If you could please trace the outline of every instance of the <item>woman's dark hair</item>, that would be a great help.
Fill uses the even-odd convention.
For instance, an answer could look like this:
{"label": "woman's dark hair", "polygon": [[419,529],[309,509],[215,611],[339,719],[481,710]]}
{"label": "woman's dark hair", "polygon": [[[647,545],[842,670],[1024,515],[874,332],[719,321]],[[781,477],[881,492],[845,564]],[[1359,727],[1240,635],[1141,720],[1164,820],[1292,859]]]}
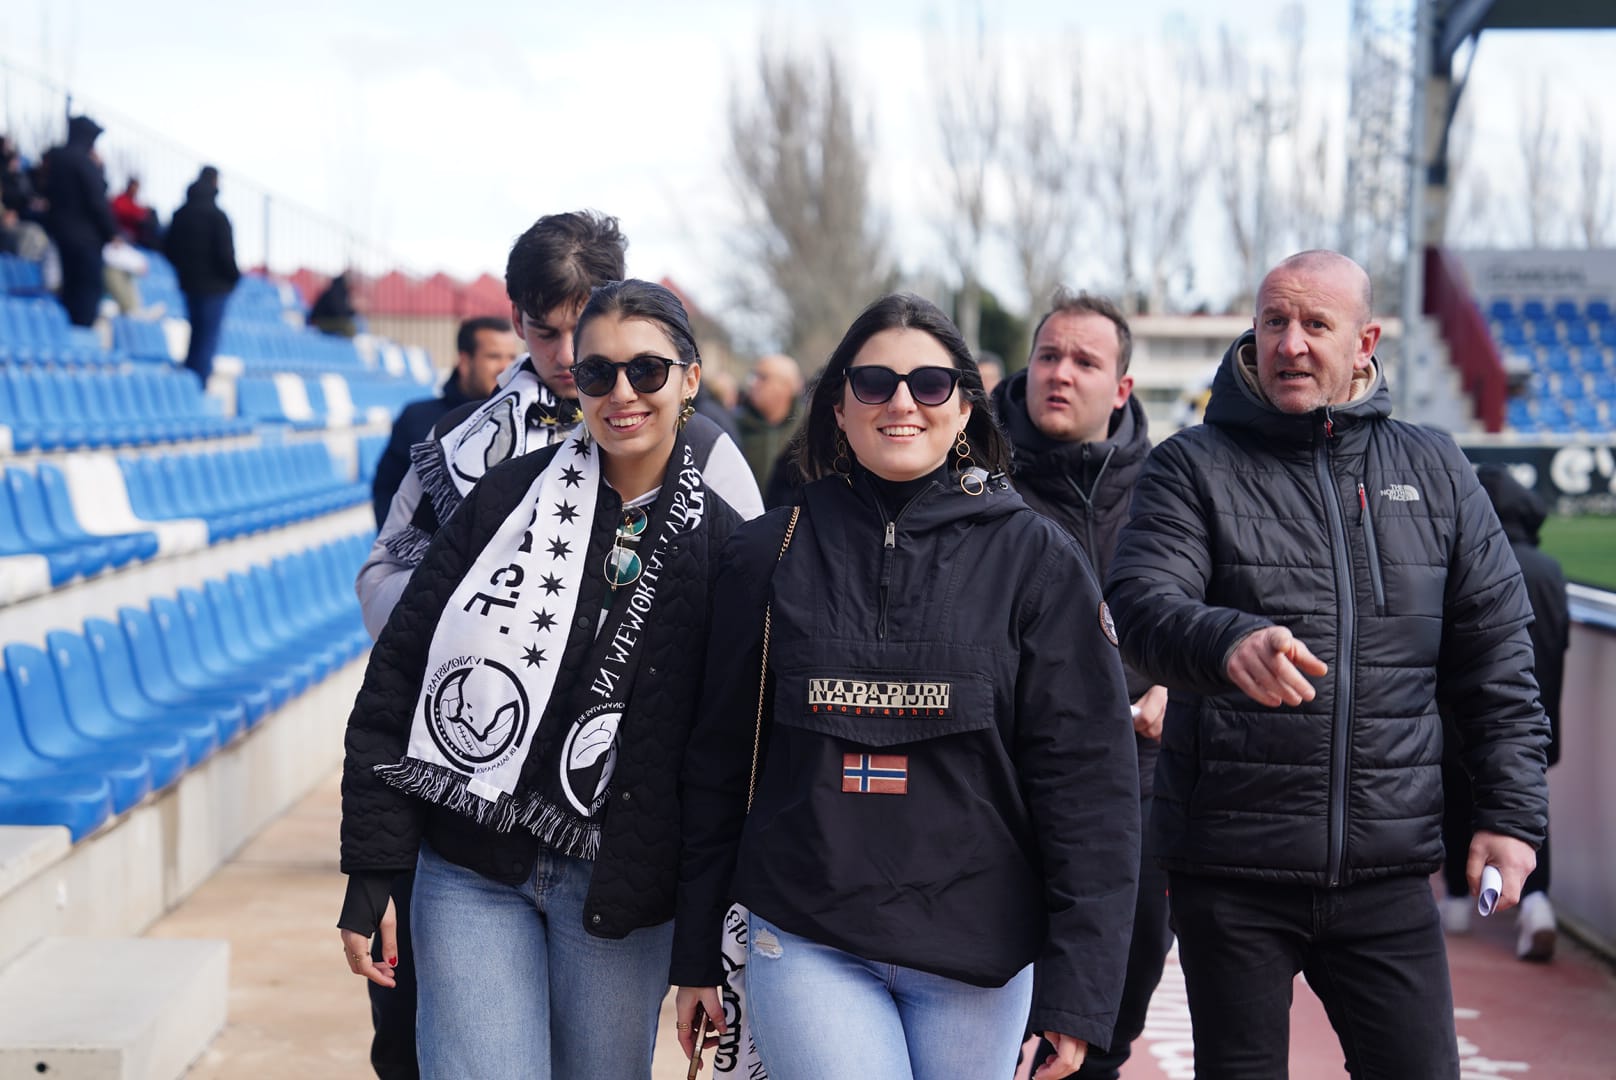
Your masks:
{"label": "woman's dark hair", "polygon": [[624,251],[627,245],[616,218],[590,210],[542,216],[517,239],[509,253],[506,270],[507,294],[512,302],[531,317],[539,320],[561,304],[585,302],[594,286],[625,277]]}
{"label": "woman's dark hair", "polygon": [[579,316],[574,333],[574,351],[576,356],[584,329],[596,317],[610,313],[624,319],[643,319],[657,323],[667,334],[677,351],[677,359],[699,364],[700,359],[686,310],[677,295],[662,285],[638,279],[629,279],[599,285],[590,292],[588,301]]}
{"label": "woman's dark hair", "polygon": [[807,416],[789,448],[806,482],[834,473],[838,429],[833,409],[842,399],[848,366],[871,337],[885,330],[910,329],[926,333],[943,346],[960,374],[959,391],[973,407],[965,429],[973,460],[991,474],[1008,474],[1010,463],[1010,446],[995,420],[983,386],[979,368],[957,327],[935,304],[911,293],[887,294],[869,305],[853,322],[810,389]]}

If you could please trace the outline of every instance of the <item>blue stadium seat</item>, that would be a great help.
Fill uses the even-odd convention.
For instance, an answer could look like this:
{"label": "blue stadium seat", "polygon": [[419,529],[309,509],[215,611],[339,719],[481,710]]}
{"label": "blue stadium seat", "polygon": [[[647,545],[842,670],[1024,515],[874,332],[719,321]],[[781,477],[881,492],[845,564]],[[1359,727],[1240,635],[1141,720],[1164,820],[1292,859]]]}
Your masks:
{"label": "blue stadium seat", "polygon": [[243,679],[239,680],[210,673],[202,663],[190,622],[176,598],[154,597],[151,603],[152,616],[157,625],[170,671],[177,685],[189,691],[213,696],[226,695],[238,701],[244,710],[247,725],[254,725],[273,708],[269,689]]}
{"label": "blue stadium seat", "polygon": [[72,551],[80,560],[76,572],[89,577],[110,566],[121,565],[120,556],[125,563],[134,556],[134,547],[98,542],[80,543],[71,542],[57,532],[50,518],[37,482],[31,473],[16,467],[6,467],[4,476],[17,526],[28,550],[49,556],[53,553]]}
{"label": "blue stadium seat", "polygon": [[1572,421],[1584,431],[1595,432],[1606,430],[1607,424],[1602,415],[1599,403],[1595,400],[1583,399],[1575,402],[1572,412]]}
{"label": "blue stadium seat", "polygon": [[1577,370],[1587,374],[1602,374],[1608,370],[1606,359],[1603,349],[1596,346],[1587,346],[1580,350],[1578,358]]}
{"label": "blue stadium seat", "polygon": [[1549,312],[1544,302],[1537,298],[1523,299],[1520,310],[1524,320],[1543,320],[1549,318]]}
{"label": "blue stadium seat", "polygon": [[1541,356],[1543,360],[1543,369],[1557,375],[1565,375],[1571,373],[1573,366],[1569,351],[1560,347],[1550,347],[1541,351]]}
{"label": "blue stadium seat", "polygon": [[1560,378],[1557,387],[1559,395],[1568,402],[1575,402],[1586,398],[1585,388],[1581,375],[1568,375]]}
{"label": "blue stadium seat", "polygon": [[225,697],[208,697],[179,693],[154,696],[152,690],[161,680],[157,674],[144,671],[138,666],[122,627],[106,619],[91,618],[84,621],[84,638],[106,691],[106,700],[112,712],[124,720],[135,723],[149,722],[153,716],[174,712],[192,721],[203,719],[214,727],[221,744],[244,726],[246,721],[244,708]]}
{"label": "blue stadium seat", "polygon": [[1552,317],[1562,321],[1581,320],[1581,312],[1577,302],[1567,297],[1556,300],[1552,308]]}
{"label": "blue stadium seat", "polygon": [[1539,319],[1530,321],[1526,324],[1528,331],[1528,337],[1535,344],[1550,346],[1559,344],[1560,340],[1558,324],[1550,319]]}
{"label": "blue stadium seat", "polygon": [[1519,349],[1526,349],[1532,344],[1528,340],[1525,324],[1513,321],[1495,323],[1494,328],[1495,336],[1500,343],[1508,347]]}
{"label": "blue stadium seat", "polygon": [[1492,299],[1487,307],[1487,314],[1489,319],[1497,321],[1508,321],[1517,318],[1512,301],[1501,297]]}
{"label": "blue stadium seat", "polygon": [[1593,343],[1593,327],[1587,322],[1579,318],[1565,322],[1565,339],[1568,344],[1575,346],[1586,346]]}
{"label": "blue stadium seat", "polygon": [[65,769],[33,752],[24,739],[10,687],[0,684],[0,823],[16,825],[57,825],[67,827],[74,843],[92,832],[115,812],[113,787],[106,776],[90,771]]}
{"label": "blue stadium seat", "polygon": [[186,741],[188,761],[193,765],[205,760],[240,729],[240,722],[230,723],[227,714],[156,706],[131,694],[121,694],[116,710],[87,640],[78,634],[57,630],[47,634],[47,648],[58,677],[71,723],[79,730],[91,736],[114,736],[155,730],[176,733]]}
{"label": "blue stadium seat", "polygon": [[1589,299],[1586,305],[1586,314],[1589,319],[1598,323],[1603,323],[1611,321],[1612,315],[1611,305],[1608,301],[1600,299]]}
{"label": "blue stadium seat", "polygon": [[268,671],[246,650],[234,650],[229,647],[210,600],[199,590],[187,587],[178,590],[177,600],[190,625],[199,660],[208,675],[227,680],[249,681],[270,694],[271,708],[277,708],[294,695],[294,679],[278,672]]}
{"label": "blue stadium seat", "polygon": [[22,726],[33,747],[50,756],[62,759],[103,755],[126,755],[133,759],[143,759],[150,773],[152,791],[163,790],[176,780],[194,761],[189,758],[187,739],[171,729],[149,728],[139,732],[92,736],[75,728],[70,722],[56,670],[45,653],[31,645],[13,644],[4,647],[5,662],[16,694]]}
{"label": "blue stadium seat", "polygon": [[131,606],[125,606],[118,609],[118,625],[122,631],[136,682],[145,697],[157,704],[204,710],[226,718],[233,729],[247,722],[247,704],[234,689],[203,690],[191,688],[178,680],[168,660],[163,641],[164,636],[152,612]]}
{"label": "blue stadium seat", "polygon": [[88,776],[101,778],[109,785],[113,813],[121,813],[137,804],[152,790],[153,780],[151,767],[145,755],[117,751],[58,755],[49,750],[55,742],[50,731],[39,732],[46,737],[43,745],[33,742],[36,734],[24,720],[14,680],[7,677],[5,686],[0,688],[0,775],[9,781],[44,780],[62,776],[70,782]]}
{"label": "blue stadium seat", "polygon": [[56,466],[42,462],[38,468],[38,480],[45,499],[47,510],[59,534],[73,544],[106,543],[115,548],[114,565],[124,565],[117,560],[127,551],[130,557],[123,562],[134,560],[147,560],[156,556],[159,548],[159,540],[156,533],[148,531],[108,535],[93,535],[83,529],[74,512],[66,480]]}

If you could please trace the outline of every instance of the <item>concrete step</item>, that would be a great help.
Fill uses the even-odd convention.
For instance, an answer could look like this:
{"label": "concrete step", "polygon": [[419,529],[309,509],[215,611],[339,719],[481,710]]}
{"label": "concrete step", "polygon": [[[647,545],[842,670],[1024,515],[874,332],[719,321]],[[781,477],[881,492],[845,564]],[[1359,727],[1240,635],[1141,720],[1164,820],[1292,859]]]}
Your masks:
{"label": "concrete step", "polygon": [[179,1080],[222,1028],[227,1016],[229,943],[213,940],[46,938],[0,973],[0,1077],[43,1077],[47,1080]]}

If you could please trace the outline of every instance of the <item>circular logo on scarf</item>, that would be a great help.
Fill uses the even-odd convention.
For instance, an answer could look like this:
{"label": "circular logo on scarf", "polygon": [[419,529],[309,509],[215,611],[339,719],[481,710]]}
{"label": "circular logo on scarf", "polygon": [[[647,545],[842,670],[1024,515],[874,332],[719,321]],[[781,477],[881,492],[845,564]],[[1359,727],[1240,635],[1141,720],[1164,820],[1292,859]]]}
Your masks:
{"label": "circular logo on scarf", "polygon": [[486,408],[479,424],[461,436],[449,458],[450,468],[463,480],[475,482],[490,468],[509,459],[517,447],[517,415],[518,396],[512,393],[496,401]]}
{"label": "circular logo on scarf", "polygon": [[434,675],[428,696],[428,730],[434,742],[446,758],[469,771],[498,758],[523,738],[528,720],[528,699],[519,681],[509,669],[495,661],[470,657],[459,657],[445,665]]}
{"label": "circular logo on scarf", "polygon": [[1100,627],[1108,641],[1114,646],[1119,646],[1119,641],[1113,618],[1107,603],[1102,600],[1099,605],[1098,611]]}
{"label": "circular logo on scarf", "polygon": [[615,769],[616,753],[615,738],[621,719],[622,704],[602,703],[589,709],[572,724],[564,741],[560,766],[562,788],[571,805],[581,814],[591,816],[598,811],[608,789]]}

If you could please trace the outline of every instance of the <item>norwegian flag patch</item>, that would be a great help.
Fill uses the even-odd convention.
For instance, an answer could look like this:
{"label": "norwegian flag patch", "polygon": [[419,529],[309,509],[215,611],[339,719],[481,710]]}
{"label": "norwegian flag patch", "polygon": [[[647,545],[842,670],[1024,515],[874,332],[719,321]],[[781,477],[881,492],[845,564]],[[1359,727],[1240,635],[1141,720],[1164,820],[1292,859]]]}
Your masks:
{"label": "norwegian flag patch", "polygon": [[847,793],[906,795],[908,778],[907,755],[843,754],[842,792]]}

